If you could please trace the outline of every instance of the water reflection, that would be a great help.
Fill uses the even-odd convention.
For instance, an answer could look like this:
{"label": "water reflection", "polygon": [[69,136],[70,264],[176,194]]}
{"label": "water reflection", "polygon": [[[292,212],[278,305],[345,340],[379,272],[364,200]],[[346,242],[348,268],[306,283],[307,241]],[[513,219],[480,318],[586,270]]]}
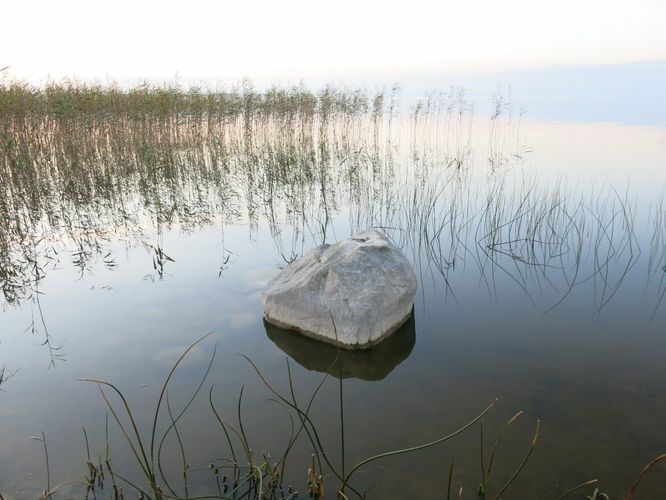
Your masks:
{"label": "water reflection", "polygon": [[[144,248],[151,256],[141,276],[154,283],[167,279],[179,263],[163,240],[163,233],[177,229],[188,233],[219,225],[222,241],[216,273],[221,279],[242,250],[224,243],[224,228],[246,223],[250,244],[256,242],[260,224],[266,224],[283,266],[315,245],[340,239],[339,230],[353,232],[370,227],[380,227],[414,261],[421,281],[430,280],[442,291],[442,300],[459,302],[466,284],[478,281],[491,301],[496,301],[508,290],[518,290],[534,305],[548,312],[573,295],[592,300],[591,310],[599,312],[610,304],[630,274],[641,276],[655,318],[666,294],[665,201],[637,203],[635,193],[606,184],[577,187],[524,166],[532,148],[520,138],[520,121],[500,95],[490,119],[474,127],[473,107],[462,92],[432,93],[401,115],[396,109],[395,95],[325,92],[318,96],[297,91],[264,97],[246,89],[223,107],[199,111],[174,109],[158,116],[135,114],[130,106],[118,115],[86,111],[81,114],[4,113],[0,122],[4,148],[0,149],[0,278],[3,305],[19,305],[26,300],[35,311],[30,329],[41,336],[56,361],[60,343],[51,337],[39,299],[41,284],[51,272],[69,263],[80,278],[94,272],[95,266],[117,270],[119,246]],[[646,265],[638,266],[643,250],[649,251]],[[474,140],[480,130],[484,140]]]}
{"label": "water reflection", "polygon": [[[155,366],[168,368],[179,348],[206,331],[220,332],[226,357],[214,372],[224,415],[235,415],[238,388],[253,383],[234,355],[244,352],[274,380],[285,380],[284,366],[257,324],[262,315],[258,292],[278,269],[316,245],[336,240],[370,226],[380,227],[412,260],[420,280],[416,306],[419,342],[413,324],[368,353],[344,353],[341,376],[377,381],[371,385],[350,380],[345,385],[351,437],[360,455],[377,452],[404,435],[404,446],[429,439],[447,422],[467,416],[490,398],[501,396],[512,412],[520,408],[548,424],[542,453],[550,462],[534,465],[534,481],[515,497],[540,496],[546,485],[567,477],[567,467],[586,473],[632,471],[663,450],[663,325],[666,288],[666,204],[662,195],[664,149],[653,149],[649,131],[593,127],[576,129],[578,147],[549,144],[564,130],[547,124],[528,126],[526,135],[546,137],[533,154],[501,100],[490,120],[479,120],[459,94],[432,95],[399,116],[386,101],[350,96],[277,96],[270,108],[249,91],[224,115],[175,111],[159,115],[110,110],[83,115],[0,114],[0,284],[2,295],[0,378],[4,412],[0,425],[7,440],[0,455],[0,486],[43,463],[42,455],[29,461],[22,438],[47,430],[67,442],[53,445],[63,478],[77,477],[81,467],[80,424],[105,420],[89,407],[96,394],[84,394],[71,381],[82,376],[99,376],[125,385],[132,400],[145,401],[147,387],[157,387]],[[392,474],[375,491],[377,498],[429,498],[444,485],[423,472],[474,450],[466,464],[478,464],[477,444],[406,461],[409,473]],[[293,381],[303,391],[323,377],[308,370],[327,370],[338,351],[267,326],[270,341],[302,365]],[[247,401],[247,414],[260,432],[256,444],[274,452],[285,445],[266,410]],[[198,464],[219,455],[218,443],[201,426],[207,402],[182,429],[200,441],[187,447],[200,453]],[[625,185],[627,165],[640,170],[645,163],[657,165],[646,189]],[[46,356],[32,354],[44,339],[55,363],[66,348],[68,364],[45,375]],[[184,366],[184,385],[171,393],[174,402],[189,391],[193,366]],[[608,164],[623,173],[621,183],[599,181]],[[562,177],[545,168],[548,161],[572,164]],[[338,415],[329,398],[321,398],[321,414]],[[596,165],[593,181],[580,182],[576,174]],[[336,434],[340,422],[323,420],[322,432]],[[620,437],[630,433],[643,447],[637,451]],[[25,325],[36,335],[19,349]],[[89,287],[113,287],[113,293],[90,293]],[[506,448],[510,455],[524,445],[516,442]]]}
{"label": "water reflection", "polygon": [[269,323],[264,320],[264,326],[268,337],[284,352],[301,365],[307,369],[330,374],[339,378],[356,378],[369,381],[377,381],[383,379],[402,362],[408,358],[414,347],[416,340],[415,318],[413,313],[408,320],[395,332],[379,344],[369,349],[363,350],[352,350],[338,349],[332,345],[314,340],[296,332],[278,327]]}

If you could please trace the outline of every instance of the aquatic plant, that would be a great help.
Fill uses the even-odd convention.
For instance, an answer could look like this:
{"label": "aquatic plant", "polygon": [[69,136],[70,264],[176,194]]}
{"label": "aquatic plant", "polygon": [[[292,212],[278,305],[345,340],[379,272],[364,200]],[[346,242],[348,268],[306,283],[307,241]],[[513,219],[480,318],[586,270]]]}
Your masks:
{"label": "aquatic plant", "polygon": [[[208,397],[212,416],[219,423],[230,457],[211,460],[205,469],[209,471],[208,480],[199,480],[195,493],[190,475],[191,467],[177,426],[202,390],[215,359],[215,347],[205,369],[191,395],[179,411],[174,411],[169,400],[169,384],[181,363],[192,349],[213,334],[207,334],[186,348],[173,365],[162,384],[149,429],[141,429],[130,405],[120,389],[112,383],[96,379],[81,379],[96,385],[133,458],[130,464],[136,471],[120,470],[114,466],[110,450],[108,413],[105,425],[106,444],[103,451],[93,458],[87,433],[84,426],[86,474],[81,482],[52,483],[46,435],[34,439],[42,441],[45,457],[46,487],[41,497],[45,500],[55,498],[58,492],[66,489],[68,496],[79,494],[87,499],[101,495],[110,484],[110,497],[116,500],[133,497],[160,499],[175,498],[192,500],[201,498],[275,500],[293,499],[299,496],[299,491],[286,482],[288,457],[298,439],[304,436],[312,450],[311,466],[302,475],[309,498],[323,500],[328,494],[340,499],[372,497],[368,492],[357,489],[352,481],[356,472],[381,459],[415,452],[439,445],[460,436],[476,425],[480,433],[480,482],[472,494],[481,499],[511,498],[507,494],[518,477],[522,474],[538,442],[541,423],[537,420],[535,430],[524,455],[508,478],[494,480],[498,468],[497,452],[506,433],[524,415],[521,410],[499,427],[489,451],[485,449],[484,432],[487,417],[496,404],[496,400],[456,430],[427,443],[377,454],[359,461],[349,469],[345,469],[344,432],[343,378],[339,379],[341,465],[334,464],[322,442],[318,428],[311,414],[312,407],[329,374],[324,375],[304,404],[299,404],[294,388],[290,366],[287,360],[288,395],[277,390],[250,359],[246,359],[264,385],[289,415],[291,423],[287,445],[276,461],[268,454],[257,455],[250,446],[242,415],[244,388],[240,390],[237,405],[237,424],[233,425],[221,416],[214,402],[214,385],[209,386]],[[176,438],[176,454],[180,457],[181,471],[178,480],[163,468],[167,437],[173,433]],[[445,485],[446,499],[463,498],[466,492],[464,485],[456,486],[455,463],[451,460]],[[642,469],[622,500],[632,498],[646,474],[666,457],[661,454]],[[564,491],[555,500],[560,500],[585,491],[598,483],[597,479],[590,479]],[[596,488],[585,498],[610,499],[607,494]],[[335,373],[334,365],[343,370],[337,358],[331,367],[331,373]],[[168,417],[164,426],[158,424],[163,417]],[[139,480],[129,479],[139,471]]]}

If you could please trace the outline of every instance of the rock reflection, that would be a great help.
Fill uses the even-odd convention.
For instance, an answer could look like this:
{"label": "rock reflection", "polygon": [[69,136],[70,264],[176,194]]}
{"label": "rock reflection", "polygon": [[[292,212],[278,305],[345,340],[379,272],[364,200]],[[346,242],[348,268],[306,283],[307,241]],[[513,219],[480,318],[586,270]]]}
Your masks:
{"label": "rock reflection", "polygon": [[416,341],[414,314],[395,332],[379,344],[369,349],[363,350],[339,350],[339,359],[337,363],[338,349],[334,346],[308,338],[294,331],[283,329],[264,321],[267,336],[284,352],[301,365],[307,369],[331,374],[336,377],[349,378],[356,378],[369,381],[375,381],[382,380],[411,354]]}

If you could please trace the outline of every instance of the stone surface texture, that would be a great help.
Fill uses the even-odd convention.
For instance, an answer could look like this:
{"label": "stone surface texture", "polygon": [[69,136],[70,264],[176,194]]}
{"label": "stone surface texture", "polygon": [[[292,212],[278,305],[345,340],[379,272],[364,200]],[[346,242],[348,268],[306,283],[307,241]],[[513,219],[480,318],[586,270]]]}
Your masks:
{"label": "stone surface texture", "polygon": [[361,349],[375,345],[399,328],[411,316],[417,284],[416,276],[409,260],[376,229],[368,229],[335,244],[318,246],[290,264],[278,275],[269,282],[263,294],[264,313],[267,321],[280,327],[295,330],[305,335],[349,349]]}

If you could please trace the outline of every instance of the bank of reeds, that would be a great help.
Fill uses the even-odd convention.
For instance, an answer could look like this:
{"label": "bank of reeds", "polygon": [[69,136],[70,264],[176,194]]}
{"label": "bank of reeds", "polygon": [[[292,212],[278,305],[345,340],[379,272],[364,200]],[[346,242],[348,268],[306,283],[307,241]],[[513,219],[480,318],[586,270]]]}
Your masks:
{"label": "bank of reeds", "polygon": [[281,88],[275,87],[258,92],[248,80],[227,90],[208,90],[197,87],[184,88],[177,85],[156,86],[148,83],[126,88],[115,85],[90,84],[73,81],[50,82],[43,86],[34,86],[23,81],[0,81],[0,113],[5,120],[11,116],[14,120],[73,119],[159,121],[167,120],[180,123],[217,121],[234,119],[240,116],[261,119],[278,116],[283,118],[304,119],[317,116],[330,117],[359,114],[370,111],[375,113],[382,108],[384,93],[371,96],[361,90],[342,90],[329,86],[317,93],[302,87]]}

